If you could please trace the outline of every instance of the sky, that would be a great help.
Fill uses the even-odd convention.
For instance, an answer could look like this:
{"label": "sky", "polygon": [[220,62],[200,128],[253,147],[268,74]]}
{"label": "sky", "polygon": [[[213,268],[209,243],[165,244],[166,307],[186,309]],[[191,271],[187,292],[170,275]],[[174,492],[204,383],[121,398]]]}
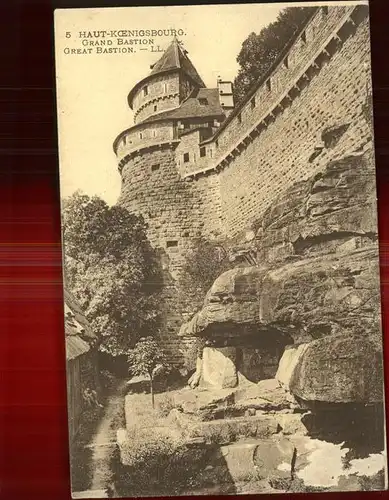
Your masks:
{"label": "sky", "polygon": [[[275,20],[285,4],[260,4],[145,7],[56,10],[55,15],[55,39],[58,121],[59,137],[61,197],[67,197],[78,189],[90,195],[98,195],[109,204],[114,204],[119,196],[121,182],[116,159],[112,146],[114,140],[119,133],[133,125],[133,117],[127,103],[127,96],[132,87],[150,73],[150,66],[162,56],[149,50],[139,50],[140,46],[135,46],[136,52],[124,54],[98,54],[96,46],[84,45],[91,41],[98,42],[101,38],[80,38],[79,33],[102,30],[181,29],[186,33],[180,37],[189,57],[208,87],[215,87],[218,75],[225,80],[234,80],[239,68],[236,59],[243,42],[251,32],[258,32],[265,26]],[[173,36],[154,37],[154,45],[166,50]],[[65,53],[73,49],[90,49],[88,53]],[[113,38],[113,47],[117,47],[117,40]]]}

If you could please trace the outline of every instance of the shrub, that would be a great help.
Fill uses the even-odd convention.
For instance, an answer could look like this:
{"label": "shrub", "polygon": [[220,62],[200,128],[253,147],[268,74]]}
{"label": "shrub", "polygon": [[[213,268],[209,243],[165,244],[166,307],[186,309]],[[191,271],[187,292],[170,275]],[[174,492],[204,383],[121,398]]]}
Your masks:
{"label": "shrub", "polygon": [[156,494],[161,495],[168,495],[177,494],[190,484],[191,479],[204,464],[204,457],[207,452],[206,448],[188,448],[180,433],[173,431],[168,428],[141,428],[134,426],[128,433],[128,444],[122,451],[122,459],[126,465],[116,468],[116,487],[119,494],[126,496],[144,496]]}

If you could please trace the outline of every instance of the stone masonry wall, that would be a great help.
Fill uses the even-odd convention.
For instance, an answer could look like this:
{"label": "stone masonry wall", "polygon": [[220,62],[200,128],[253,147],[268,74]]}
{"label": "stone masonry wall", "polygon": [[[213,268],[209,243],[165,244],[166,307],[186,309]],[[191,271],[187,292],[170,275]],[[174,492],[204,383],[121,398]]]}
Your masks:
{"label": "stone masonry wall", "polygon": [[[340,50],[323,67],[296,99],[252,142],[219,174],[224,224],[227,232],[232,237],[257,220],[272,200],[294,182],[305,179],[315,172],[320,171],[327,162],[338,155],[357,150],[365,145],[371,137],[371,131],[365,118],[364,109],[368,98],[367,89],[369,85],[370,53],[368,22],[364,22],[358,29],[355,35],[348,39]],[[329,128],[337,129],[344,126],[348,127],[337,144],[325,147],[314,160],[315,147],[322,146],[322,135]]]}
{"label": "stone masonry wall", "polygon": [[[134,111],[134,117],[135,123],[139,123],[156,112],[159,112],[179,106],[179,85],[180,85],[178,73],[174,73],[172,74],[165,74],[151,79],[140,88],[134,97],[133,105]],[[143,88],[147,86],[147,95],[144,95]],[[154,106],[157,106],[157,111],[154,110]]]}
{"label": "stone masonry wall", "polygon": [[178,281],[186,253],[191,250],[194,240],[204,234],[211,235],[212,231],[221,234],[218,178],[205,178],[198,183],[182,180],[176,168],[174,146],[163,148],[153,148],[131,159],[122,169],[122,190],[118,203],[124,206],[131,212],[143,215],[149,226],[148,236],[153,246],[159,249],[165,274],[165,290],[164,301],[165,319],[163,331],[163,345],[172,362],[180,363],[180,357],[177,335],[180,326],[193,312],[184,301],[179,289]]}

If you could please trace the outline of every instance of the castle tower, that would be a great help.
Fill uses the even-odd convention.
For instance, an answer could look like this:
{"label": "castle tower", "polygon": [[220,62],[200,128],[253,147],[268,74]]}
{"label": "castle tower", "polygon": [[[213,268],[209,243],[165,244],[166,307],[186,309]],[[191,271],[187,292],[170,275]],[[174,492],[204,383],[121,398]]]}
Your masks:
{"label": "castle tower", "polygon": [[157,113],[178,107],[187,97],[193,89],[205,87],[205,85],[177,38],[174,38],[172,42],[163,55],[156,63],[151,66],[151,73],[135,85],[128,95],[128,102],[129,106],[134,112],[134,122],[138,123],[152,115]]}
{"label": "castle tower", "polygon": [[114,147],[122,180],[121,194],[118,203],[127,208],[130,212],[142,215],[148,225],[148,239],[160,254],[165,273],[165,317],[162,336],[163,346],[172,363],[181,364],[178,332],[181,325],[193,312],[183,302],[183,295],[179,288],[180,277],[187,252],[191,249],[196,238],[204,235],[204,193],[193,183],[185,181],[182,174],[185,168],[198,168],[210,159],[200,146],[201,141],[212,136],[217,126],[227,117],[220,103],[218,88],[206,87],[180,42],[175,38],[160,58],[151,68],[151,72],[134,86],[128,96],[128,105],[134,112],[134,125],[122,132],[115,140]]}

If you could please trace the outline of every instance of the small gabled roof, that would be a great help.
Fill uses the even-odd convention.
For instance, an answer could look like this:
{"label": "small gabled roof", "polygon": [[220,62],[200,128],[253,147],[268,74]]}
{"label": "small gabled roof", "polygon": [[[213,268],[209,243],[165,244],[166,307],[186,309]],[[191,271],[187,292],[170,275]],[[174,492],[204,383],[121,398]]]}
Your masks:
{"label": "small gabled roof", "polygon": [[179,41],[175,37],[169,46],[164,52],[162,56],[156,63],[151,66],[151,73],[135,85],[128,95],[128,102],[131,109],[132,109],[132,103],[134,95],[138,89],[146,83],[150,79],[157,75],[176,71],[180,71],[190,78],[198,87],[205,87],[204,83],[193,64],[187,56],[187,52]]}

